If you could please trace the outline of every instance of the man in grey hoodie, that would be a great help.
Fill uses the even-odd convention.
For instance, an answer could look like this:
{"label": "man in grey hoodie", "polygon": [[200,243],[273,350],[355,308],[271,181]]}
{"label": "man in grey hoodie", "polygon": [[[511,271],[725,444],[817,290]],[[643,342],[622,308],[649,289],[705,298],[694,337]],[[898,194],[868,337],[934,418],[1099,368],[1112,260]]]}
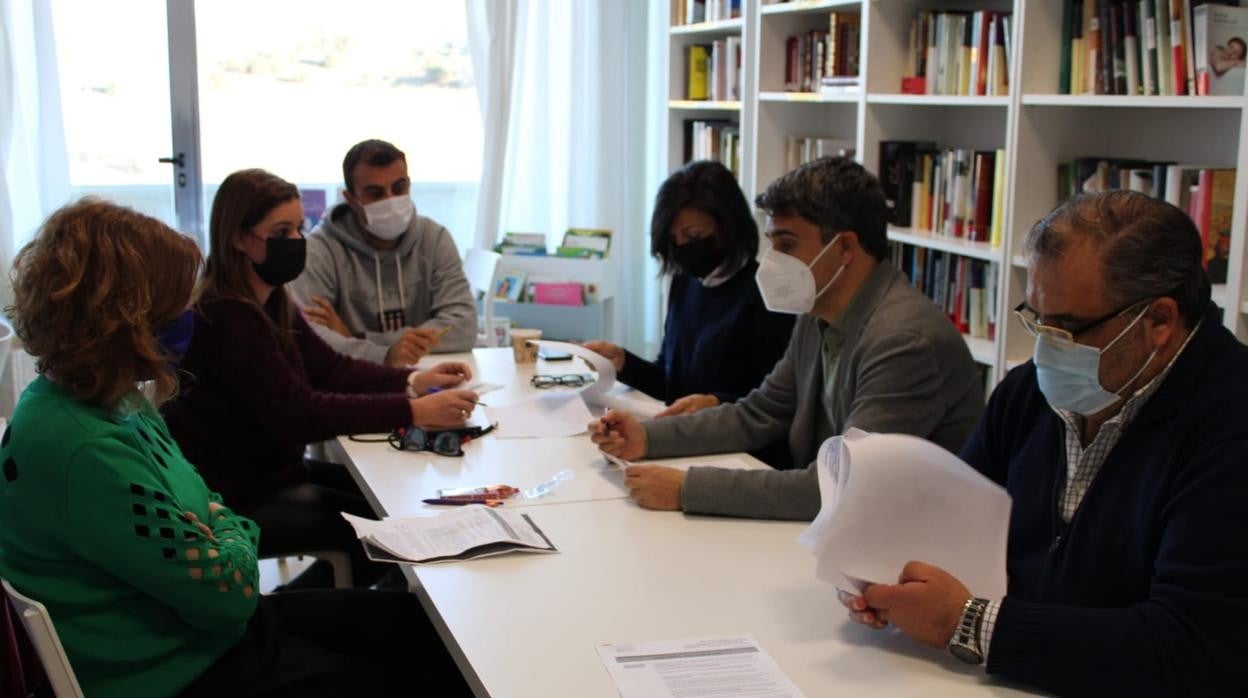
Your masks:
{"label": "man in grey hoodie", "polygon": [[351,147],[343,161],[345,203],[335,206],[308,237],[306,269],[292,285],[294,295],[322,338],[340,353],[393,366],[409,366],[431,351],[450,352],[471,350],[477,334],[476,308],[455,243],[446,228],[426,217],[417,214],[411,199],[405,154],[389,142],[368,139]]}

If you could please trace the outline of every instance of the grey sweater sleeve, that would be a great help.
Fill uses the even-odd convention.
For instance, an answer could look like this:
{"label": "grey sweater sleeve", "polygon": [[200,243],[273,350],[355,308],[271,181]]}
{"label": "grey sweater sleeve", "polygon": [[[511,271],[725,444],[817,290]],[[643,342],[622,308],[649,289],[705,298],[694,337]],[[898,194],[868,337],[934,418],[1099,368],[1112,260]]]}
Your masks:
{"label": "grey sweater sleeve", "polygon": [[[945,413],[947,397],[941,389],[942,358],[930,340],[911,332],[901,332],[885,337],[880,341],[859,347],[851,359],[857,375],[855,395],[850,400],[849,415],[841,431],[854,427],[870,432],[911,434],[926,437]],[[815,463],[801,470],[760,470],[748,471],[714,468],[691,468],[682,489],[682,506],[686,512],[772,519],[811,520],[818,514],[821,504]]]}
{"label": "grey sweater sleeve", "polygon": [[477,333],[477,316],[476,307],[470,287],[463,271],[463,265],[453,239],[445,227],[439,227],[437,232],[438,238],[430,283],[431,302],[430,307],[431,315],[421,326],[441,328],[449,326],[450,330],[440,341],[437,352],[457,352],[470,351],[475,344]]}
{"label": "grey sweater sleeve", "polygon": [[791,342],[785,354],[760,386],[738,402],[725,404],[689,415],[650,420],[643,423],[647,436],[647,458],[659,458],[751,450],[763,447],[775,440],[786,436],[796,408],[797,401],[793,346],[797,342]]}
{"label": "grey sweater sleeve", "polygon": [[[307,237],[307,257],[304,272],[288,286],[294,302],[301,305],[311,304],[313,297],[323,297],[337,309],[340,292],[337,274],[332,255],[328,247],[328,234],[318,230]],[[345,337],[319,324],[309,322],[319,336],[338,353],[383,365],[391,343],[378,344],[366,339]]]}
{"label": "grey sweater sleeve", "polygon": [[689,470],[682,489],[682,508],[689,513],[714,514],[762,519],[811,520],[818,514],[821,504],[816,472],[813,463],[801,470],[738,470],[708,467],[696,467]]}
{"label": "grey sweater sleeve", "polygon": [[321,325],[314,323],[309,323],[321,338],[332,348],[339,353],[355,358],[369,361],[380,364],[384,364],[391,345],[377,343],[367,338],[345,337]]}

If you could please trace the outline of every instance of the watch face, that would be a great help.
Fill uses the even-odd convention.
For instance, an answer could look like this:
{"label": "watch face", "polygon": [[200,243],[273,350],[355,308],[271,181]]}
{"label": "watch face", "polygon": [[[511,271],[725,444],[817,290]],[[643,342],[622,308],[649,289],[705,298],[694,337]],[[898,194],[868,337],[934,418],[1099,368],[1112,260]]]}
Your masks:
{"label": "watch face", "polygon": [[982,654],[973,648],[959,644],[951,644],[949,647],[950,652],[958,659],[963,662],[970,664],[980,664],[984,661]]}

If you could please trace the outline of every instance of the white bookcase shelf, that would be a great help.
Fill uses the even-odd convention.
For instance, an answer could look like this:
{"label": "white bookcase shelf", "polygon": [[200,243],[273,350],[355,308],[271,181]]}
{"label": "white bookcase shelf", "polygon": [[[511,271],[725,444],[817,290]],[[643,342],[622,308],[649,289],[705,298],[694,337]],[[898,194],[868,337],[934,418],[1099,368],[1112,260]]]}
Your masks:
{"label": "white bookcase shelf", "polygon": [[718,101],[696,100],[671,100],[669,103],[669,108],[674,110],[697,111],[717,111],[736,112],[740,110],[742,105],[741,101]]}
{"label": "white bookcase shelf", "polygon": [[888,238],[893,241],[951,253],[984,261],[1001,262],[1004,256],[1000,247],[994,247],[987,243],[970,241],[966,239],[937,235],[924,231],[915,231],[905,228],[889,227]]}
{"label": "white bookcase shelf", "polygon": [[1243,98],[1210,96],[1202,97],[1180,96],[1148,96],[1099,95],[1025,94],[1022,97],[1022,104],[1026,106],[1081,107],[1107,107],[1141,109],[1241,109],[1244,102]]}
{"label": "white bookcase shelf", "polygon": [[759,92],[759,102],[826,104],[832,103],[839,104],[857,104],[861,99],[861,95],[857,93],[825,95],[819,93],[797,92]]}
{"label": "white bookcase shelf", "polygon": [[760,6],[760,13],[765,16],[770,15],[795,15],[815,13],[823,13],[839,11],[855,12],[860,10],[861,4],[860,0],[832,0],[830,1],[803,1],[764,5]]}
{"label": "white bookcase shelf", "polygon": [[882,93],[869,93],[867,97],[868,104],[879,104],[913,106],[985,107],[1005,108],[1010,106],[1010,96],[969,96],[925,95]]}
{"label": "white bookcase shelf", "polygon": [[[1245,279],[1248,235],[1248,97],[1073,96],[1057,94],[1061,32],[1061,2],[1051,0],[884,0],[771,2],[742,0],[742,19],[707,27],[673,27],[669,42],[669,169],[683,165],[683,121],[695,118],[738,119],[742,140],[741,183],[749,200],[787,170],[785,155],[788,139],[818,137],[854,141],[859,161],[876,173],[882,140],[929,140],[943,147],[1006,150],[1003,241],[999,247],[899,228],[889,229],[889,240],[997,263],[996,331],[993,340],[966,337],[973,358],[989,367],[989,385],[1031,357],[1033,340],[1016,322],[1009,311],[1025,298],[1026,266],[1021,244],[1028,229],[1058,203],[1057,166],[1078,157],[1099,156],[1200,163],[1238,169],[1228,283],[1215,286],[1214,299],[1224,311],[1224,323],[1242,340],[1248,339],[1248,284]],[[899,94],[905,72],[911,20],[922,10],[983,9],[1013,13],[1008,96],[983,97]],[[826,27],[830,12],[861,13],[862,92],[829,96],[784,91],[785,37]],[[685,77],[684,48],[695,41],[687,35],[717,33],[742,36],[742,102],[720,107],[682,101]]]}
{"label": "white bookcase shelf", "polygon": [[679,25],[670,28],[670,34],[675,35],[695,36],[699,37],[736,34],[741,31],[743,24],[742,17],[712,22],[702,22],[693,24]]}

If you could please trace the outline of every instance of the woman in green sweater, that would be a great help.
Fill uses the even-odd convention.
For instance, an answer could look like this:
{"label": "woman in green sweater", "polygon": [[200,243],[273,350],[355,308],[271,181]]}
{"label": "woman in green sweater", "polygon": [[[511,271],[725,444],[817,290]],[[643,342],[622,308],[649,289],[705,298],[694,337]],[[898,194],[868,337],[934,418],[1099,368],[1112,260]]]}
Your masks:
{"label": "woman in green sweater", "polygon": [[413,660],[423,664],[421,683],[440,695],[466,690],[414,597],[407,594],[349,590],[279,594],[263,597],[258,593],[256,549],[261,532],[254,522],[231,511],[184,458],[154,406],[176,392],[175,364],[189,339],[188,310],[201,258],[194,242],[147,216],[98,200],[84,200],[56,212],[13,262],[14,304],[8,310],[26,350],[37,358],[40,377],[25,391],[0,444],[0,577],[47,606],[82,687],[88,696],[227,695],[371,695],[413,678]]}

